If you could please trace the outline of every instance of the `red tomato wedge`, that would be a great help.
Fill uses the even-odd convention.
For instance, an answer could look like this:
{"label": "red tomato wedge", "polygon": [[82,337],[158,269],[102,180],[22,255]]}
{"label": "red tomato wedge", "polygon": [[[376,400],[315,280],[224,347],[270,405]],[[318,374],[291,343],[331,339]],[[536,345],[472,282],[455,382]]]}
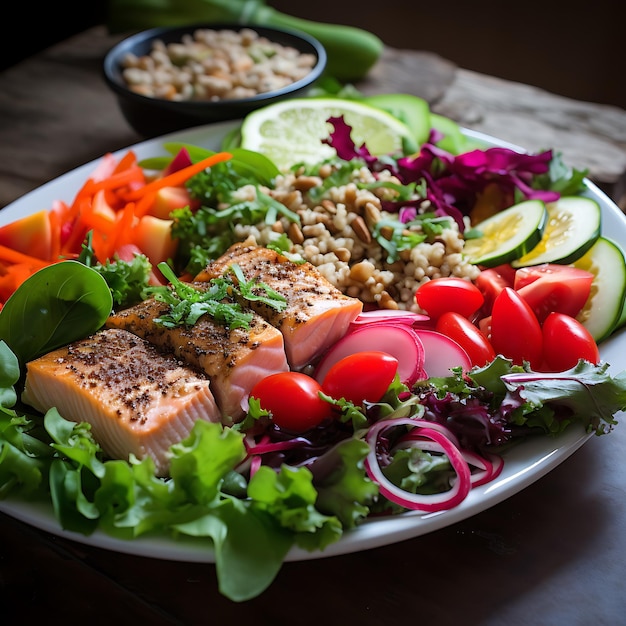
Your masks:
{"label": "red tomato wedge", "polygon": [[465,351],[469,357],[473,366],[477,366],[481,367],[492,361],[496,357],[495,352],[490,342],[483,332],[473,323],[469,320],[461,315],[453,311],[449,311],[440,316],[435,329],[458,343]]}
{"label": "red tomato wedge", "polygon": [[493,306],[491,320],[491,343],[496,353],[512,360],[514,364],[522,365],[524,361],[528,361],[533,369],[540,367],[543,356],[543,350],[542,329],[532,308],[514,289],[506,287],[496,299]]}
{"label": "red tomato wedge", "polygon": [[515,278],[516,270],[509,265],[505,264],[497,267],[482,270],[474,282],[483,295],[484,299],[484,313],[489,314],[494,301],[505,287],[513,287]]}
{"label": "red tomato wedge", "polygon": [[541,324],[551,312],[559,312],[574,317],[580,312],[589,297],[594,276],[591,272],[570,266],[554,264],[545,264],[518,269],[515,275],[514,288],[533,310]]}
{"label": "red tomato wedge", "polygon": [[543,350],[544,364],[553,372],[563,371],[575,367],[580,358],[595,364],[600,363],[600,356],[598,347],[590,332],[576,319],[562,313],[552,312],[545,320],[542,328],[543,332]]}
{"label": "red tomato wedge", "polygon": [[435,278],[420,285],[415,294],[416,303],[434,320],[447,311],[454,311],[466,317],[470,317],[483,305],[484,299],[483,295],[478,287],[468,280],[458,277],[445,277]]}

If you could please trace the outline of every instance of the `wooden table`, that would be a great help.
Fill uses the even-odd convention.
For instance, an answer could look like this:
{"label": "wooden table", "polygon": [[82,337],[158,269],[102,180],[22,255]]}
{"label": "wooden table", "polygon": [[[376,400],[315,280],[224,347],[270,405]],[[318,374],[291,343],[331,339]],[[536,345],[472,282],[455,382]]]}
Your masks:
{"label": "wooden table", "polygon": [[[623,624],[626,611],[626,429],[620,424],[610,436],[592,439],[556,469],[515,496],[475,516],[422,537],[350,555],[285,564],[271,588],[257,599],[237,605],[218,594],[214,566],[132,556],[82,545],[30,527],[0,514],[0,621],[8,626],[44,620],[54,623],[147,624],[349,624],[371,625],[417,623],[506,625],[549,624]],[[101,56],[115,40],[98,27],[58,45],[0,75],[0,207],[74,167],[141,139],[127,126],[100,75]],[[363,91],[407,91],[427,98],[434,110],[451,116],[467,126],[507,139],[530,150],[553,147],[573,166],[589,168],[591,177],[619,202],[623,196],[626,167],[626,110],[567,100],[529,87],[465,71],[434,54],[389,49],[362,87]]]}

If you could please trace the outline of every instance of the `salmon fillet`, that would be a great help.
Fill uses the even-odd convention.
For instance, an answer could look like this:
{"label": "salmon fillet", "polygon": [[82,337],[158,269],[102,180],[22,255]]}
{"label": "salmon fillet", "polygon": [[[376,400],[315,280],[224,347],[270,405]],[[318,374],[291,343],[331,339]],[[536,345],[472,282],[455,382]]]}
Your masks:
{"label": "salmon fillet", "polygon": [[168,305],[150,297],[139,304],[112,314],[104,325],[109,328],[122,328],[139,336],[166,352],[171,353],[188,364],[203,371],[211,380],[211,388],[222,415],[222,422],[227,425],[240,421],[247,413],[249,393],[257,381],[273,373],[287,371],[289,367],[287,362],[282,334],[256,313],[248,328],[228,328],[216,322],[209,315],[204,315],[192,326],[182,326],[175,328],[166,328],[153,321],[169,311]]}
{"label": "salmon fillet", "polygon": [[90,423],[94,438],[109,457],[128,460],[131,453],[139,459],[150,457],[154,460],[157,475],[167,476],[169,464],[168,451],[171,445],[187,438],[197,420],[220,422],[220,413],[213,396],[208,378],[187,367],[181,366],[175,357],[162,354],[151,344],[124,330],[111,329],[101,331],[89,337],[53,351],[28,363],[22,401],[43,413],[55,406],[63,417],[72,421]]}
{"label": "salmon fillet", "polygon": [[224,274],[232,264],[239,264],[247,281],[258,278],[287,299],[287,307],[282,311],[278,311],[260,302],[250,302],[250,306],[283,334],[288,361],[292,369],[299,370],[311,362],[345,334],[350,324],[362,311],[363,304],[360,300],[345,295],[331,283],[311,263],[296,264],[276,252],[263,247],[237,243],[228,249],[226,253],[211,263],[196,277],[196,281],[209,281]]}

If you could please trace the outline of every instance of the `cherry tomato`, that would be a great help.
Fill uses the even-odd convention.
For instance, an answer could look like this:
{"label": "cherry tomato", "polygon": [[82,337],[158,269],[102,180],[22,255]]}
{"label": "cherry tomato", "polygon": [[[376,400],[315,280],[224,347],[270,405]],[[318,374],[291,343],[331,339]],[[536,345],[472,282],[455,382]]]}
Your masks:
{"label": "cherry tomato", "polygon": [[515,278],[516,270],[508,264],[504,264],[496,267],[482,270],[474,282],[474,283],[484,296],[483,314],[488,316],[491,312],[491,308],[495,299],[505,287],[513,287]]}
{"label": "cherry tomato", "polygon": [[321,388],[320,384],[314,379],[300,372],[287,371],[273,374],[262,379],[252,388],[250,395],[258,399],[261,407],[271,413],[274,423],[281,428],[295,432],[303,432],[318,425],[332,414],[332,405],[322,399],[319,395]]}
{"label": "cherry tomato", "polygon": [[557,312],[549,314],[543,324],[543,349],[544,361],[551,371],[564,371],[577,365],[579,359],[584,359],[595,364],[600,363],[600,356],[597,344],[586,327],[573,317]]}
{"label": "cherry tomato", "polygon": [[569,266],[554,264],[544,264],[536,266],[518,269],[515,275],[514,288],[532,308],[541,324],[552,311],[564,313],[572,317],[576,316],[584,306],[590,294],[591,286],[594,277],[592,273],[582,269]]}
{"label": "cherry tomato", "polygon": [[469,320],[461,315],[453,311],[449,311],[441,315],[438,320],[436,326],[436,330],[447,336],[457,342],[467,353],[471,361],[473,366],[482,366],[492,361],[496,355],[491,343],[479,328]]}
{"label": "cherry tomato", "polygon": [[458,277],[451,277],[435,278],[420,285],[416,291],[415,296],[416,302],[420,308],[427,312],[430,317],[434,320],[438,319],[444,312],[454,311],[466,317],[470,317],[483,305],[484,298],[481,292],[471,281]]}
{"label": "cherry tomato", "polygon": [[343,398],[359,406],[363,401],[376,402],[382,398],[395,376],[398,368],[398,359],[388,353],[380,351],[364,351],[354,353],[339,360],[329,369],[322,383],[322,391],[336,400]]}
{"label": "cherry tomato", "polygon": [[533,369],[539,368],[542,360],[542,329],[532,308],[513,288],[506,287],[494,301],[491,319],[491,330],[490,341],[496,353],[512,360],[514,364],[521,365],[524,361],[528,361]]}

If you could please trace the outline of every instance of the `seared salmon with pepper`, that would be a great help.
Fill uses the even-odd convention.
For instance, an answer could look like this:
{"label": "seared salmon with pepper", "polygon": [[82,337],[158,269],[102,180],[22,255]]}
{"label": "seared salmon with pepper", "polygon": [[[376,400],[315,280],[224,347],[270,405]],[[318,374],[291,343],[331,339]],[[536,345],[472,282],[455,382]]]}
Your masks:
{"label": "seared salmon with pepper", "polygon": [[277,310],[260,301],[252,301],[248,304],[283,334],[288,361],[292,369],[299,370],[311,362],[345,334],[350,324],[362,311],[363,304],[360,300],[345,295],[331,283],[310,263],[295,263],[277,252],[264,247],[249,245],[245,243],[235,243],[221,256],[212,262],[196,276],[195,281],[208,281],[223,275],[234,263],[240,267],[247,281],[259,280],[286,298],[287,306],[282,310]]}
{"label": "seared salmon with pepper", "polygon": [[169,464],[168,451],[171,445],[187,438],[197,420],[220,422],[221,415],[211,390],[209,378],[190,368],[181,365],[175,357],[162,354],[150,343],[124,330],[104,330],[46,354],[28,363],[22,401],[43,413],[55,406],[64,419],[89,423],[94,437],[108,457],[127,460],[132,452],[139,460],[150,457],[154,460],[157,475],[167,475]]}
{"label": "seared salmon with pepper", "polygon": [[139,336],[166,352],[171,353],[188,364],[201,370],[210,378],[212,391],[222,414],[222,422],[227,425],[240,421],[247,413],[249,393],[257,381],[271,374],[289,370],[282,334],[254,312],[248,327],[229,328],[215,321],[208,315],[202,315],[194,325],[183,325],[172,328],[165,327],[156,321],[169,312],[169,305],[151,297],[136,305],[112,314],[105,324],[108,328],[122,328]]}

